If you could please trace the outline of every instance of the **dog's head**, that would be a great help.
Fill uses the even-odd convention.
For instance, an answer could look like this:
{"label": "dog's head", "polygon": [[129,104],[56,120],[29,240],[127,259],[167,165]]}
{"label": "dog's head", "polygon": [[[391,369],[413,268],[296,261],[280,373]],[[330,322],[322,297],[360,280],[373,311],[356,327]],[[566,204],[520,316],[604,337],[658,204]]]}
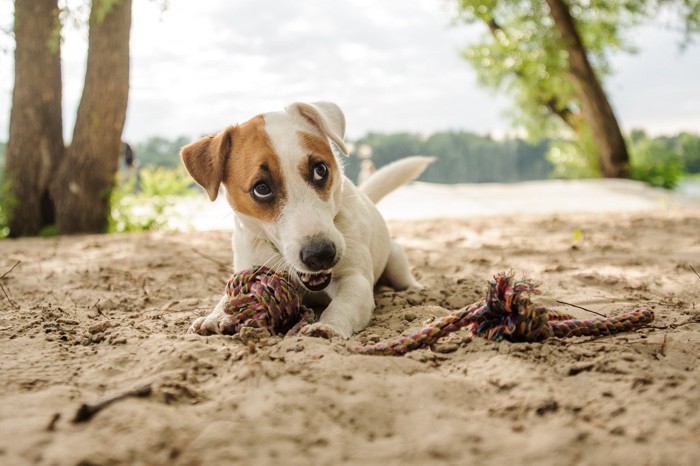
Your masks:
{"label": "dog's head", "polygon": [[245,227],[271,242],[307,288],[313,291],[323,290],[331,281],[333,268],[343,255],[346,247],[345,240],[334,224],[334,220],[339,211],[342,198],[343,171],[341,162],[335,153],[348,154],[343,140],[345,129],[344,115],[337,105],[327,102],[292,104],[283,111],[259,115],[242,124],[229,127],[215,135],[201,139],[184,147],[181,152],[182,161],[194,180],[204,188],[212,201],[217,198],[220,186],[224,186],[227,199]]}

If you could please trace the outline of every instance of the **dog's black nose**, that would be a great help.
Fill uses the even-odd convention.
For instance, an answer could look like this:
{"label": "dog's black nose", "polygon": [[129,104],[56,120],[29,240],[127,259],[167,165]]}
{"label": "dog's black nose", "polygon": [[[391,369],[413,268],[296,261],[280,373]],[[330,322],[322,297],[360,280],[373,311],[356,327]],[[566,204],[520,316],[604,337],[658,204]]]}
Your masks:
{"label": "dog's black nose", "polygon": [[300,258],[303,264],[313,271],[317,271],[331,268],[335,265],[336,255],[336,249],[333,243],[324,239],[313,239],[303,246],[300,252]]}

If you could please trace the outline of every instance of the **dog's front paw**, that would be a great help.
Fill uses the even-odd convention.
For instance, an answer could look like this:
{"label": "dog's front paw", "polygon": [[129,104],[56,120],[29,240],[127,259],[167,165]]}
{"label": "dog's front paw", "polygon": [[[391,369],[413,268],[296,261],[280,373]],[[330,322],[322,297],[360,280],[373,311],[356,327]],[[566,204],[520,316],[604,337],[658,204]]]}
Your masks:
{"label": "dog's front paw", "polygon": [[235,329],[231,317],[222,310],[216,309],[207,316],[198,318],[191,324],[187,331],[188,334],[210,335],[215,334],[220,334],[229,335],[235,333]]}
{"label": "dog's front paw", "polygon": [[346,338],[337,330],[333,327],[327,324],[318,322],[316,323],[310,324],[303,326],[299,332],[299,335],[328,339],[339,338]]}

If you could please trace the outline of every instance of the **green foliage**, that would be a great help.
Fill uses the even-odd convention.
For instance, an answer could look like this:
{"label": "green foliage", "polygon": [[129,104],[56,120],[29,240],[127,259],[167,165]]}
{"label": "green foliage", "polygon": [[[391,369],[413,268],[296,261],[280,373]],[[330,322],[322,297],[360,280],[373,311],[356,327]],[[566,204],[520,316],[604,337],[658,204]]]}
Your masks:
{"label": "green foliage", "polygon": [[3,181],[1,176],[0,179],[0,238],[5,238],[10,234],[9,224],[11,220],[11,215],[17,203],[16,199],[11,193],[9,181]]}
{"label": "green foliage", "polygon": [[[487,30],[479,42],[464,49],[464,57],[474,66],[481,84],[510,95],[515,105],[510,115],[516,125],[524,127],[532,139],[538,139],[547,136],[559,136],[563,130],[583,123],[574,119],[581,106],[569,74],[567,53],[551,18],[545,1],[522,2],[514,0],[459,0],[457,20],[467,23],[481,23],[487,25]],[[596,73],[601,79],[611,72],[606,53],[621,48],[623,44],[619,33],[621,25],[609,19],[610,13],[598,16],[589,14],[591,4],[584,9],[576,2],[570,2],[572,13],[579,12],[577,18],[583,40]],[[610,9],[604,5],[596,6],[602,10]]]}
{"label": "green foliage", "polygon": [[2,175],[4,172],[6,160],[6,150],[7,144],[4,142],[0,142],[0,182],[2,179]]}
{"label": "green foliage", "polygon": [[55,225],[48,225],[41,229],[38,236],[46,238],[49,237],[54,237],[59,235],[59,233],[58,226],[54,224]]}
{"label": "green foliage", "polygon": [[92,8],[96,10],[96,18],[98,23],[102,23],[113,7],[117,5],[121,0],[93,0]]}
{"label": "green foliage", "polygon": [[[468,24],[480,23],[486,26],[482,40],[464,49],[464,57],[474,66],[482,85],[509,92],[515,103],[514,120],[538,135],[544,130],[551,136],[550,129],[561,125],[559,112],[565,108],[577,112],[580,106],[570,77],[566,49],[549,14],[549,9],[545,0],[523,2],[518,0],[454,0],[456,21]],[[590,61],[599,79],[603,80],[613,72],[609,60],[611,53],[622,51],[632,53],[636,50],[629,33],[633,27],[658,16],[661,10],[682,24],[687,38],[700,29],[698,19],[700,4],[699,0],[608,0],[604,1],[568,0],[567,4],[573,17]]]}
{"label": "green foliage", "polygon": [[[485,25],[481,40],[465,49],[463,55],[473,66],[482,85],[507,94],[512,98],[514,105],[508,114],[516,126],[524,128],[531,139],[536,140],[546,137],[572,140],[587,137],[587,125],[581,114],[581,104],[571,78],[566,48],[552,20],[545,0],[522,1],[516,0],[453,0],[456,22]],[[685,44],[700,28],[700,0],[566,0],[590,62],[599,80],[604,81],[612,72],[609,60],[611,54],[619,51],[631,53],[636,51],[630,33],[634,27],[659,16],[683,25]],[[550,157],[558,166],[570,166],[574,173],[587,172],[593,167],[589,160],[573,161],[576,156],[589,157],[588,141],[576,141],[566,147],[553,147]]]}
{"label": "green foliage", "polygon": [[54,25],[47,43],[46,45],[53,54],[57,54],[60,52],[59,48],[62,43],[62,30],[61,11],[60,9],[56,11],[55,10]]}
{"label": "green foliage", "polygon": [[638,180],[646,182],[654,186],[670,189],[674,189],[685,172],[683,160],[679,153],[673,149],[666,138],[650,139],[642,132],[636,131],[631,134],[629,143],[631,159],[632,178]]}
{"label": "green foliage", "polygon": [[152,137],[144,142],[136,144],[133,148],[135,156],[141,165],[147,165],[149,164],[174,168],[180,167],[182,164],[179,156],[179,152],[181,148],[190,142],[188,138],[181,137],[171,140],[160,137]]}
{"label": "green foliage", "polygon": [[175,169],[169,169],[165,167],[146,166],[139,171],[139,186],[141,194],[151,197],[157,197],[190,195],[194,193],[192,179],[182,166]]}
{"label": "green foliage", "polygon": [[138,176],[128,176],[117,184],[111,195],[111,211],[108,232],[129,232],[154,230],[166,228],[168,223],[176,214],[173,209],[178,196],[187,196],[196,193],[191,179],[183,168],[173,169],[165,167],[146,166],[139,171]]}
{"label": "green foliage", "polygon": [[681,133],[676,140],[676,145],[679,155],[683,159],[687,173],[700,173],[700,135],[698,135],[687,133]]}
{"label": "green foliage", "polygon": [[586,128],[580,138],[576,139],[562,139],[553,141],[546,155],[547,160],[553,165],[552,177],[557,178],[571,179],[590,178],[596,178],[600,177],[599,162],[596,151],[596,149],[589,131]]}

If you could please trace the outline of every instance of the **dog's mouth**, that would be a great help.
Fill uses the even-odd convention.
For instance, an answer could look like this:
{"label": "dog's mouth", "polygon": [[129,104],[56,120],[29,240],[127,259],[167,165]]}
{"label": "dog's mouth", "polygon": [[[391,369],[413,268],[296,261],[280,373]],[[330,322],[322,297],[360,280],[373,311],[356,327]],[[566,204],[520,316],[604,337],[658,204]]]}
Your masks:
{"label": "dog's mouth", "polygon": [[332,279],[332,270],[328,269],[317,273],[306,273],[297,271],[297,274],[300,280],[304,287],[311,291],[320,291],[326,288],[330,283]]}

